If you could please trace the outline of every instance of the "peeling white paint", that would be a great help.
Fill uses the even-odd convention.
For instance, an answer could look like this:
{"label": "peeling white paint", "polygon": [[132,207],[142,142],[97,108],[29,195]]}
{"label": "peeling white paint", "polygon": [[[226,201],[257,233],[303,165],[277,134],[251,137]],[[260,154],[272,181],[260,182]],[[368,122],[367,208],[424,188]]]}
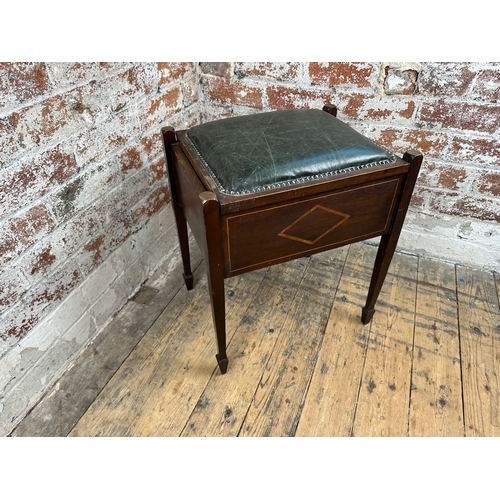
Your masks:
{"label": "peeling white paint", "polygon": [[[115,256],[122,251],[130,252],[130,240],[126,241],[93,273],[48,317],[43,320],[21,340],[0,358],[0,436],[6,436],[38,401],[45,391],[70,367],[83,348],[89,344],[133,294],[136,288],[172,255],[176,248],[171,242],[176,240],[174,221],[171,207],[169,204],[152,217],[149,224],[145,226],[133,236],[136,242],[134,258],[121,265],[121,272],[117,273],[110,264]],[[89,295],[100,289],[102,294],[93,302],[84,299],[83,289]],[[154,259],[140,259],[145,253],[150,253],[151,248],[156,250]],[[168,242],[161,239],[168,233]],[[88,308],[81,314],[81,306]],[[168,249],[164,248],[173,245]]]}
{"label": "peeling white paint", "polygon": [[500,272],[500,225],[493,222],[479,221],[473,219],[465,220],[461,217],[445,216],[434,216],[410,210],[407,215],[397,249],[413,254],[437,259],[483,270]]}

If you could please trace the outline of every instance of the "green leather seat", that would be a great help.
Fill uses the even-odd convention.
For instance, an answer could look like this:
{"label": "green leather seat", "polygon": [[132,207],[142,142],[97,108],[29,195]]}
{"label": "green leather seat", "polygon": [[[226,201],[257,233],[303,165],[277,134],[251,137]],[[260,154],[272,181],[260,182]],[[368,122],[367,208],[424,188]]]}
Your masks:
{"label": "green leather seat", "polygon": [[310,109],[299,109],[268,112],[219,120],[192,127],[186,135],[216,183],[219,190],[225,194],[236,195],[252,193],[360,169],[395,162],[394,156],[330,114],[320,110]]}

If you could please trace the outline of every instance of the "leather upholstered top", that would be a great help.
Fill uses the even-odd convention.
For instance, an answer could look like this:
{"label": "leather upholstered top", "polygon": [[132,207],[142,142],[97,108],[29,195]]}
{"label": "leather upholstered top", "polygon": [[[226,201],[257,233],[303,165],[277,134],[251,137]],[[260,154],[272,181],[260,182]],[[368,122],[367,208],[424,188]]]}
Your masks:
{"label": "leather upholstered top", "polygon": [[231,195],[247,194],[351,171],[394,162],[394,156],[327,112],[313,109],[300,109],[267,112],[218,120],[192,127],[187,133],[187,138],[195,148],[204,165],[210,173],[221,192]]}

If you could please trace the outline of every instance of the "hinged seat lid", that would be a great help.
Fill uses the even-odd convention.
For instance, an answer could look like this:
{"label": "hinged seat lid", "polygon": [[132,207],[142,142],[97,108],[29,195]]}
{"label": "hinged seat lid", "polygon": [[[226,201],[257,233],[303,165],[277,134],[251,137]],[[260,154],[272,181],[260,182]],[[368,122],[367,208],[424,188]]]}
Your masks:
{"label": "hinged seat lid", "polygon": [[195,126],[188,130],[186,136],[215,182],[220,192],[230,195],[239,195],[253,193],[370,167],[393,163],[396,157],[330,114],[323,111],[312,109],[299,109],[267,112],[218,120]]}

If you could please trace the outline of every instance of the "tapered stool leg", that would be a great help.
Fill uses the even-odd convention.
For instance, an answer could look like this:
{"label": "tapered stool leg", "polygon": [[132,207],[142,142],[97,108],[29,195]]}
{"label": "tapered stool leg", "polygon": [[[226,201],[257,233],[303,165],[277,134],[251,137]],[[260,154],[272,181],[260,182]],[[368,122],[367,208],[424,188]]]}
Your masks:
{"label": "tapered stool leg", "polygon": [[376,302],[383,284],[393,257],[400,235],[416,181],[423,158],[419,151],[410,151],[404,154],[403,159],[408,162],[410,166],[404,188],[402,192],[398,210],[395,216],[390,232],[382,237],[380,243],[375,262],[366,303],[362,310],[362,315],[361,320],[363,324],[369,323],[374,315]]}
{"label": "tapered stool leg", "polygon": [[183,276],[187,290],[193,289],[193,276],[190,263],[189,243],[188,236],[187,224],[179,198],[177,182],[174,171],[171,146],[177,142],[177,136],[173,127],[164,127],[162,130],[163,142],[169,180],[172,202],[176,224],[183,266]]}
{"label": "tapered stool leg", "polygon": [[206,241],[205,256],[214,327],[215,328],[218,352],[216,356],[219,368],[222,374],[227,373],[228,363],[228,359],[226,351],[225,295],[224,292],[224,271],[221,240],[219,204],[217,198],[213,192],[202,192],[199,197],[202,201],[205,226]]}

